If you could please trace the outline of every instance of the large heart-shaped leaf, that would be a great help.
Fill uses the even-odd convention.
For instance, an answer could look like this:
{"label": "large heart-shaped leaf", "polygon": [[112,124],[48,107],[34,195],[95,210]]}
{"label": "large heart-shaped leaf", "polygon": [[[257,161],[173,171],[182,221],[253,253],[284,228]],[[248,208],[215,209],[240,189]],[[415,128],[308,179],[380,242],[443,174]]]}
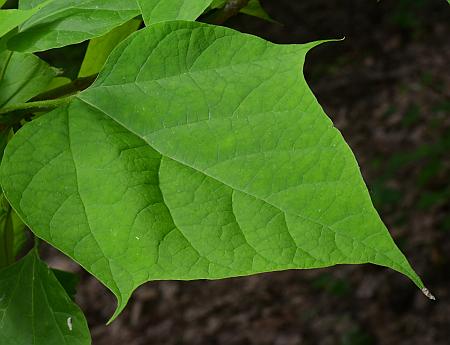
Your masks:
{"label": "large heart-shaped leaf", "polygon": [[0,344],[5,345],[23,345],[27,344],[40,345],[87,345],[91,344],[89,332],[85,318],[81,311],[72,301],[49,268],[38,257],[34,249],[27,256],[15,264],[0,271]]}
{"label": "large heart-shaped leaf", "polygon": [[301,72],[306,53],[319,42],[301,45],[275,45],[262,39],[228,29],[192,22],[164,22],[140,31],[122,42],[113,52],[96,82],[67,104],[23,127],[8,145],[0,171],[2,185],[9,201],[35,233],[77,261],[98,278],[116,294],[119,304],[116,314],[124,307],[133,290],[143,282],[160,279],[215,279],[284,269],[324,267],[337,264],[372,263],[390,267],[408,276],[422,289],[422,283],[395,244],[374,208],[352,152],[310,91]]}

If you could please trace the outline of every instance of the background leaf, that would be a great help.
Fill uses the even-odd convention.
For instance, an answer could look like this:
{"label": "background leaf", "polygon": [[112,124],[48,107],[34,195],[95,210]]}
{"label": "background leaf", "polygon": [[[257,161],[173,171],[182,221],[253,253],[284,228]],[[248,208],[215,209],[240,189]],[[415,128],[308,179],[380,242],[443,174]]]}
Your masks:
{"label": "background leaf", "polygon": [[194,1],[190,0],[137,0],[141,9],[145,24],[148,25],[163,21],[172,20],[196,20],[211,3],[213,0],[198,0]]}
{"label": "background leaf", "polygon": [[42,1],[36,8],[26,10],[18,9],[14,9],[0,10],[0,37],[1,37],[10,31],[24,22],[32,16],[37,12],[48,4],[54,0]]}
{"label": "background leaf", "polygon": [[2,192],[0,194],[0,268],[8,266],[13,263],[26,241],[25,226],[5,199]]}
{"label": "background leaf", "polygon": [[58,76],[58,77],[53,78],[51,81],[43,91],[46,91],[54,89],[62,86],[71,82],[71,80],[70,78]]}
{"label": "background leaf", "polygon": [[75,274],[71,272],[64,271],[56,269],[52,269],[52,271],[56,278],[64,289],[70,298],[75,302],[76,288],[79,282],[79,277]]}
{"label": "background leaf", "polygon": [[58,70],[49,66],[48,64],[33,54],[25,53],[19,53],[6,50],[0,52],[0,108],[16,103],[20,103],[25,102],[44,90],[51,81],[57,75]]}
{"label": "background leaf", "polygon": [[0,172],[2,186],[9,201],[35,233],[70,256],[98,278],[116,294],[119,304],[116,314],[124,307],[133,290],[144,281],[162,279],[215,279],[284,269],[325,267],[330,265],[368,262],[390,267],[410,277],[420,288],[424,286],[393,241],[374,208],[352,152],[317,102],[300,71],[307,51],[320,42],[301,45],[275,45],[261,39],[225,28],[190,22],[164,22],[140,31],[120,44],[113,52],[96,82],[67,105],[43,116],[22,128],[8,145]]}
{"label": "background leaf", "polygon": [[101,37],[95,38],[90,41],[79,72],[79,77],[89,76],[99,72],[103,66],[107,58],[113,49],[123,40],[138,29],[141,23],[141,19],[132,19]]}
{"label": "background leaf", "polygon": [[38,257],[34,249],[25,257],[14,265],[0,271],[0,344],[5,345],[22,345],[26,344],[41,345],[87,345],[91,344],[89,332],[85,318],[81,311],[71,300],[52,272]]}
{"label": "background leaf", "polygon": [[[132,18],[140,14],[136,1],[128,0],[87,0],[83,1],[73,0],[61,0],[54,1],[49,5],[40,10],[20,26],[18,34],[11,39],[8,44],[10,49],[25,52],[30,52],[41,51],[81,42],[88,39],[104,35],[112,29],[128,21]],[[27,7],[32,5],[27,3]]]}
{"label": "background leaf", "polygon": [[242,9],[241,10],[240,12],[249,15],[273,22],[274,21],[263,8],[259,0],[249,0],[248,5]]}
{"label": "background leaf", "polygon": [[[268,14],[262,6],[259,0],[249,0],[248,4],[240,10],[240,12],[249,15],[263,19],[271,22],[275,22]],[[223,8],[227,2],[227,0],[215,0],[211,3],[210,8],[212,9],[216,9]]]}

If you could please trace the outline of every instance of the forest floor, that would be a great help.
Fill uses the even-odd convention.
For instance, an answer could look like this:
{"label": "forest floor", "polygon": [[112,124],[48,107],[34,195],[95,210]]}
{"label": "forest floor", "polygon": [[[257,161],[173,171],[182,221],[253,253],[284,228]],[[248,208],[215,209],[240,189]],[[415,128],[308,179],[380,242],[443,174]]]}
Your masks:
{"label": "forest floor", "polygon": [[87,316],[92,332],[94,345],[173,345],[177,344],[276,345],[310,344],[315,345],[447,345],[450,338],[450,155],[450,39],[450,6],[443,0],[359,1],[316,0],[306,1],[279,0],[275,2],[263,1],[271,15],[283,25],[273,24],[242,16],[233,19],[229,24],[239,30],[257,34],[274,42],[299,43],[326,38],[345,38],[343,42],[325,44],[315,49],[309,54],[305,69],[306,76],[319,101],[354,151],[376,206],[394,238],[424,281],[437,298],[436,302],[430,301],[405,277],[393,271],[375,266],[341,266],[319,270],[287,271],[218,281],[170,282],[163,281],[148,283],[137,290],[123,314],[109,326],[104,326],[116,306],[113,297],[94,279],[54,250],[46,248],[47,260],[52,266],[78,271],[82,277],[77,299]]}

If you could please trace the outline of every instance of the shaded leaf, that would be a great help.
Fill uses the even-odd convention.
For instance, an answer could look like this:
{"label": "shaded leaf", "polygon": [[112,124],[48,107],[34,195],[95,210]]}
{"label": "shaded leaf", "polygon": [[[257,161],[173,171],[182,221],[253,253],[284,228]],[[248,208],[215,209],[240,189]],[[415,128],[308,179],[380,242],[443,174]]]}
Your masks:
{"label": "shaded leaf", "polygon": [[[8,266],[13,262],[15,257],[14,252],[14,230],[13,225],[11,221],[11,207],[5,199],[2,192],[0,194],[0,268]],[[3,128],[0,132],[0,143],[1,154],[3,157],[3,151],[7,143],[10,129],[8,128]]]}
{"label": "shaded leaf", "polygon": [[138,19],[132,19],[101,37],[95,38],[90,41],[83,61],[79,73],[79,77],[89,76],[99,72],[103,66],[107,58],[113,49],[123,40],[138,29],[142,21]]}
{"label": "shaded leaf", "polygon": [[29,99],[43,91],[51,81],[58,73],[57,69],[51,67],[45,62],[33,54],[12,52],[5,50],[0,53],[0,108],[16,103],[20,103],[28,101]]}
{"label": "shaded leaf", "polygon": [[89,332],[84,316],[78,307],[72,301],[49,268],[38,257],[34,249],[25,257],[15,264],[0,271],[0,344],[5,345],[22,345],[26,344],[41,345],[86,345],[91,344]]}
{"label": "shaded leaf", "polygon": [[145,24],[148,25],[163,21],[172,20],[196,20],[211,3],[213,0],[194,0],[196,1],[188,0],[137,0],[141,9]]}
{"label": "shaded leaf", "polygon": [[44,239],[77,261],[115,293],[120,303],[115,315],[121,311],[134,289],[145,281],[164,279],[216,279],[284,269],[324,267],[337,264],[372,263],[390,267],[410,277],[420,287],[424,286],[393,241],[374,208],[352,152],[314,97],[301,72],[306,53],[320,42],[300,45],[275,45],[262,39],[224,28],[193,22],[164,22],[140,31],[120,44],[111,55],[96,82],[66,105],[24,126],[8,144],[0,172],[1,182],[7,198],[36,235]]}
{"label": "shaded leaf", "polygon": [[[0,268],[8,266],[14,262],[16,257],[19,253],[26,241],[25,230],[25,226],[11,207],[4,197],[2,192],[0,192]],[[8,142],[13,135],[12,130],[8,127],[0,124],[0,162],[3,157],[4,150]]]}
{"label": "shaded leaf", "polygon": [[268,14],[262,6],[259,0],[249,0],[248,5],[239,12],[249,15],[263,19],[269,21],[274,22],[274,21]]}
{"label": "shaded leaf", "polygon": [[64,271],[56,269],[52,269],[52,271],[56,278],[64,289],[70,298],[74,301],[75,299],[76,292],[76,288],[79,282],[79,277],[75,274],[71,272]]}
{"label": "shaded leaf", "polygon": [[[243,8],[239,11],[242,13],[260,18],[271,22],[275,22],[267,13],[263,7],[262,6],[259,0],[249,0],[248,5]],[[210,4],[210,9],[219,9],[224,7],[227,2],[227,0],[215,0]]]}
{"label": "shaded leaf", "polygon": [[26,241],[25,226],[5,199],[2,193],[0,193],[0,268],[6,267],[13,263]]}
{"label": "shaded leaf", "polygon": [[13,50],[32,52],[46,50],[81,42],[85,40],[104,35],[112,29],[128,21],[132,18],[140,14],[136,1],[110,0],[87,0],[83,1],[73,0],[58,0],[51,3],[40,10],[20,26],[19,33],[9,40],[8,47]]}
{"label": "shaded leaf", "polygon": [[53,78],[43,91],[48,91],[62,86],[70,83],[71,81],[71,79],[67,77],[62,77],[58,76],[58,77]]}

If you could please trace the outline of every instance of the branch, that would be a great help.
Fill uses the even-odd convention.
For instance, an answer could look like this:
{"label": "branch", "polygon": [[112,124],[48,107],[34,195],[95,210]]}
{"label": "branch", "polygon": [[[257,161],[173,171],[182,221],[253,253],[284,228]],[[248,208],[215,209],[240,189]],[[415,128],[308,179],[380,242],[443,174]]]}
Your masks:
{"label": "branch", "polygon": [[250,0],[228,0],[224,7],[218,10],[209,16],[205,20],[206,22],[212,24],[220,25],[224,23],[229,19],[234,16],[238,14],[242,8],[246,7],[249,1]]}

